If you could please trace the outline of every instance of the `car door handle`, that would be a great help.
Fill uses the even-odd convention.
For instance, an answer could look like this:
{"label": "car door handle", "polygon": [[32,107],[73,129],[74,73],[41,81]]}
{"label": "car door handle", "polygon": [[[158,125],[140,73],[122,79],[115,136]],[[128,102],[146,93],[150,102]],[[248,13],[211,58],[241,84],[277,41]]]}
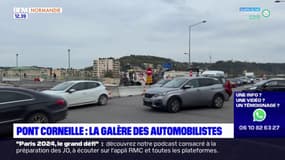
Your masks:
{"label": "car door handle", "polygon": [[200,89],[195,90],[198,91],[200,91]]}

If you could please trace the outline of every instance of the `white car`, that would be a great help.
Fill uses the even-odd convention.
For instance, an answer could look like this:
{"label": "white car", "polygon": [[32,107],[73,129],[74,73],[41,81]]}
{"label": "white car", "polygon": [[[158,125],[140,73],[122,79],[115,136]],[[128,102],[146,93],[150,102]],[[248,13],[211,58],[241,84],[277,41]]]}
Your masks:
{"label": "white car", "polygon": [[42,92],[47,94],[60,96],[64,98],[67,102],[69,107],[84,105],[89,104],[94,104],[96,103],[100,105],[104,105],[108,103],[108,92],[105,87],[101,82],[95,81],[79,80],[81,81],[69,81],[61,83],[57,85],[49,90],[42,91]]}

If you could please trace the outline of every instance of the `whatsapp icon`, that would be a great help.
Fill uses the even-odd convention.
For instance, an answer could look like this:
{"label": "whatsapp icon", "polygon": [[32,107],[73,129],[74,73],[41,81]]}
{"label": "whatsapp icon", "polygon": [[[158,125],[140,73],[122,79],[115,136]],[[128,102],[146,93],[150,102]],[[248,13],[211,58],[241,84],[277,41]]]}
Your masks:
{"label": "whatsapp icon", "polygon": [[255,111],[254,109],[253,116],[253,121],[256,122],[260,122],[264,121],[266,117],[266,113],[264,109],[256,109]]}

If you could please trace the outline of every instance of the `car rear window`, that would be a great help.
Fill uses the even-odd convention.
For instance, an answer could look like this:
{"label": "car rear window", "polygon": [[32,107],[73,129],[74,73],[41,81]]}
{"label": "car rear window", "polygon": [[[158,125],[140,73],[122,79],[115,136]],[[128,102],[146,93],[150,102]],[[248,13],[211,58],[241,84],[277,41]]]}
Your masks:
{"label": "car rear window", "polygon": [[20,92],[6,91],[0,91],[0,103],[15,101],[25,100],[32,99],[33,97],[24,93]]}

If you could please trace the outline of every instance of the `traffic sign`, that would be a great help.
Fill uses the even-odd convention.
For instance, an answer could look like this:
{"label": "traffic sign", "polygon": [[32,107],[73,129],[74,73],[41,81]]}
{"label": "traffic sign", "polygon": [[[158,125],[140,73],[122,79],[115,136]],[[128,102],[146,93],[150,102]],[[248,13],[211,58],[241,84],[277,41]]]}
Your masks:
{"label": "traffic sign", "polygon": [[147,75],[150,76],[152,75],[152,69],[150,68],[148,68],[146,72]]}
{"label": "traffic sign", "polygon": [[165,63],[162,65],[164,69],[170,70],[172,68],[172,64],[170,63]]}
{"label": "traffic sign", "polygon": [[190,70],[189,75],[191,78],[193,75],[193,74],[192,70]]}

